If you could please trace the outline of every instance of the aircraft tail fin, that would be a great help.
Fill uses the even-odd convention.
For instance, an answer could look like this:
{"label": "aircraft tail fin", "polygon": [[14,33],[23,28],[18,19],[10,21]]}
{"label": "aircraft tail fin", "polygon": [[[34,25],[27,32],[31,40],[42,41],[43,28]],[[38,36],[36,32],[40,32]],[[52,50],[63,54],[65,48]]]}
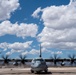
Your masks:
{"label": "aircraft tail fin", "polygon": [[40,53],[39,57],[42,57],[41,48],[41,43],[40,45]]}

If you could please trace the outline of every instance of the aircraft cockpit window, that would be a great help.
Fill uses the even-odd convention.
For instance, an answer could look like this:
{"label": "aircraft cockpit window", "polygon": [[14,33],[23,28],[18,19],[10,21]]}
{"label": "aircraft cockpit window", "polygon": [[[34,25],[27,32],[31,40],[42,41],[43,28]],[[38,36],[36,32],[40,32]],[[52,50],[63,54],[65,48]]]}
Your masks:
{"label": "aircraft cockpit window", "polygon": [[45,61],[42,59],[37,59],[33,60],[36,62],[40,62],[44,63]]}
{"label": "aircraft cockpit window", "polygon": [[45,61],[42,59],[35,59],[35,61]]}

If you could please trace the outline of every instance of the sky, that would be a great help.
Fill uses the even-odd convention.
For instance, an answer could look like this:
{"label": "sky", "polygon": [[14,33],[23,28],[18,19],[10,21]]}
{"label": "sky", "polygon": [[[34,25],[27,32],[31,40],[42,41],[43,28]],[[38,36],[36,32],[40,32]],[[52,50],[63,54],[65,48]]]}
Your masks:
{"label": "sky", "polygon": [[19,55],[26,55],[27,58],[35,58],[39,56],[40,45],[41,43],[42,57],[45,58],[49,58],[55,54],[56,54],[62,58],[68,58],[68,55],[76,54],[76,20],[76,0],[0,0],[0,59],[2,55],[9,55],[10,58],[19,58]]}

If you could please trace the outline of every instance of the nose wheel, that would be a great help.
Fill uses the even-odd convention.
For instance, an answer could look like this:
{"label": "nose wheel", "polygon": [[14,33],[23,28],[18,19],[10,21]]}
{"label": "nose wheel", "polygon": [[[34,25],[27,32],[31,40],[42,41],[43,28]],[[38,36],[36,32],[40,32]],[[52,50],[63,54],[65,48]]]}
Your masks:
{"label": "nose wheel", "polygon": [[47,73],[48,72],[47,68],[44,72]]}
{"label": "nose wheel", "polygon": [[31,69],[31,73],[34,73],[33,69],[32,71]]}

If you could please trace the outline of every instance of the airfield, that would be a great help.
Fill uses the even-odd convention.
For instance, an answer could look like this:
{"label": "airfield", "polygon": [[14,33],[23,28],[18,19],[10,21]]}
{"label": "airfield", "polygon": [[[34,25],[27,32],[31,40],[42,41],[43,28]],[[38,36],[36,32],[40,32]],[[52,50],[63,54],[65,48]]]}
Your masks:
{"label": "airfield", "polygon": [[76,75],[76,67],[52,67],[48,68],[48,73],[45,74],[44,72],[36,74],[34,74],[30,72],[30,68],[21,68],[17,67],[19,68],[0,68],[0,75]]}

